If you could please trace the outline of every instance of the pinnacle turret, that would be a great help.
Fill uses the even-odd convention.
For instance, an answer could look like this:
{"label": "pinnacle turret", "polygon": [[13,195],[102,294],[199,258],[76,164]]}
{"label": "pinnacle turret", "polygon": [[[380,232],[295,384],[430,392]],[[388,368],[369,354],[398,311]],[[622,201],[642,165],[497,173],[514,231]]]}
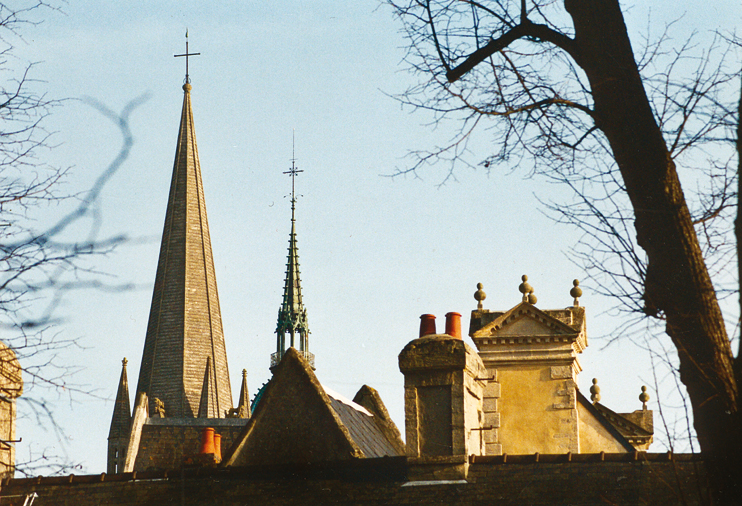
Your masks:
{"label": "pinnacle turret", "polygon": [[243,368],[242,375],[242,383],[237,407],[238,411],[238,416],[241,418],[249,418],[251,415],[251,411],[247,381],[247,371]]}
{"label": "pinnacle turret", "polygon": [[130,404],[128,380],[126,367],[128,362],[125,357],[122,361],[122,369],[108,438],[108,473],[114,473],[121,472],[124,461],[131,425],[132,415]]}

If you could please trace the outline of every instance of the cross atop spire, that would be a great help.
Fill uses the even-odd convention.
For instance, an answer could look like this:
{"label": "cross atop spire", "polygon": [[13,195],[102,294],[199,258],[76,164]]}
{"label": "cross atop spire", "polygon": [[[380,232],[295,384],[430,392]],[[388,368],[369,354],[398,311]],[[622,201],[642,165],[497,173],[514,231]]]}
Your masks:
{"label": "cross atop spire", "polygon": [[173,57],[185,57],[186,66],[185,84],[190,84],[189,71],[189,57],[192,56],[200,55],[200,53],[189,53],[188,31],[187,30],[185,35],[186,41],[186,50],[184,54],[177,54]]}
{"label": "cross atop spire", "polygon": [[295,221],[295,205],[296,201],[295,186],[295,179],[297,175],[304,171],[297,168],[295,164],[296,160],[295,155],[295,146],[293,132],[292,133],[292,157],[291,161],[292,165],[288,171],[283,172],[283,174],[291,175],[292,183],[291,200],[292,216],[291,220],[293,224]]}
{"label": "cross atop spire", "polygon": [[303,171],[297,168],[295,157],[292,152],[291,169],[283,173],[290,175],[292,179],[291,208],[291,230],[289,242],[287,265],[282,304],[279,310],[276,332],[277,336],[277,351],[271,357],[271,367],[277,366],[287,349],[286,334],[290,336],[289,346],[297,349],[314,368],[314,356],[308,351],[308,336],[309,332],[307,320],[307,313],[303,303],[301,290],[297,243],[295,227],[295,206],[296,202],[295,181],[296,176]]}

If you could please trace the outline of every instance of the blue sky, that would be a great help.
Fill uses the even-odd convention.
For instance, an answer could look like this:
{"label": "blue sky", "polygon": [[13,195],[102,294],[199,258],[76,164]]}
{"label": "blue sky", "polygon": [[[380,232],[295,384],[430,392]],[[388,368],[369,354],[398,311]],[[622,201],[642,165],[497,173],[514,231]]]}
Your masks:
{"label": "blue sky", "polygon": [[[105,189],[101,199],[102,236],[126,233],[133,241],[90,264],[113,283],[135,283],[141,289],[115,293],[84,291],[68,294],[58,312],[65,319],[57,331],[82,345],[63,358],[83,367],[73,379],[94,391],[95,397],[62,391],[51,395],[56,417],[65,434],[62,440],[29,417],[18,421],[18,460],[48,449],[83,464],[82,472],[100,473],[105,467],[106,441],[122,357],[128,357],[130,385],[134,390],[141,357],[174,154],[181,103],[184,61],[172,55],[183,52],[186,27],[196,56],[191,59],[192,99],[233,390],[237,398],[242,368],[247,369],[251,395],[266,381],[285,269],[290,213],[290,181],[283,173],[291,164],[292,135],[295,131],[297,165],[304,171],[297,180],[297,228],[304,295],[319,380],[349,398],[365,383],[378,389],[398,427],[403,428],[403,379],[397,368],[397,353],[417,335],[420,314],[433,313],[462,312],[466,327],[477,282],[484,282],[488,309],[505,310],[518,303],[520,275],[528,274],[543,309],[569,306],[572,279],[584,277],[567,253],[580,234],[545,217],[537,199],[563,199],[562,188],[525,177],[529,167],[501,167],[491,173],[460,167],[456,180],[439,187],[447,168],[434,166],[414,177],[385,177],[412,164],[406,153],[444,143],[455,133],[455,125],[432,126],[430,115],[405,109],[391,97],[415,82],[402,63],[405,41],[389,9],[373,0],[339,3],[321,0],[313,2],[211,2],[182,1],[70,2],[59,12],[45,13],[43,25],[26,27],[16,50],[17,63],[36,62],[35,76],[54,99],[91,97],[117,111],[139,96],[149,97],[130,117],[135,143],[130,156]],[[605,349],[600,338],[618,323],[605,313],[612,303],[594,296],[585,282],[582,304],[587,307],[590,347],[581,357],[580,387],[586,392],[593,377],[599,378],[604,403],[616,411],[638,410],[640,386],[653,382],[647,355],[626,341]],[[84,100],[69,100],[47,122],[57,147],[45,155],[53,165],[73,168],[66,187],[72,192],[84,191],[115,154],[121,141],[116,127]],[[676,27],[679,38],[739,21],[738,6],[729,0],[699,7],[691,2],[674,3],[673,12],[651,13],[653,23],[689,9]],[[648,11],[641,6],[630,8],[629,30],[638,34],[647,25]],[[474,156],[489,154],[486,136],[472,142]]]}

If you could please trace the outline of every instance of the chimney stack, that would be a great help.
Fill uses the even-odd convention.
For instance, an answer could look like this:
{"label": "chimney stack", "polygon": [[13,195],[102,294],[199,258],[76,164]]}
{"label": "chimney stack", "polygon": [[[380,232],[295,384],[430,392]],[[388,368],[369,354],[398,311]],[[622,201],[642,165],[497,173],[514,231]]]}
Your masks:
{"label": "chimney stack", "polygon": [[421,315],[420,337],[408,343],[399,355],[399,367],[405,378],[405,414],[406,454],[410,465],[409,474],[410,481],[458,479],[467,478],[469,455],[483,455],[485,446],[483,425],[484,413],[483,402],[484,380],[487,376],[487,372],[477,352],[461,339],[460,314],[451,312],[446,315],[446,334],[435,335],[435,316],[428,314]]}

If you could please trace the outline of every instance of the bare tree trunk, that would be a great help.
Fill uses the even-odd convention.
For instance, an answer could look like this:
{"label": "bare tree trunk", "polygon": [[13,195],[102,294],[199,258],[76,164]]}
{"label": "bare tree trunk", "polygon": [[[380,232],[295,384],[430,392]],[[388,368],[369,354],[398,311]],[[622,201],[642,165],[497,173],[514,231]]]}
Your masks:
{"label": "bare tree trunk", "polygon": [[720,504],[738,501],[739,473],[742,428],[738,416],[738,389],[733,367],[734,361],[722,315],[680,184],[676,169],[650,107],[635,60],[620,8],[617,0],[565,0],[565,6],[574,21],[576,54],[573,55],[589,79],[594,100],[596,124],[605,134],[610,144],[634,210],[638,244],[647,252],[648,264],[644,296],[645,310],[652,315],[663,314],[666,320],[666,330],[678,350],[681,379],[687,388],[693,406],[694,424],[702,450],[707,456],[714,495]]}
{"label": "bare tree trunk", "polygon": [[[738,157],[738,169],[737,176],[738,180],[737,197],[737,215],[735,221],[735,234],[737,245],[738,282],[740,285],[739,295],[740,313],[740,319],[742,322],[742,207],[740,204],[740,195],[742,195],[742,88],[740,91],[740,98],[738,104],[736,138],[736,146]],[[738,385],[742,383],[742,336],[738,343],[737,355],[735,361],[735,375]]]}

